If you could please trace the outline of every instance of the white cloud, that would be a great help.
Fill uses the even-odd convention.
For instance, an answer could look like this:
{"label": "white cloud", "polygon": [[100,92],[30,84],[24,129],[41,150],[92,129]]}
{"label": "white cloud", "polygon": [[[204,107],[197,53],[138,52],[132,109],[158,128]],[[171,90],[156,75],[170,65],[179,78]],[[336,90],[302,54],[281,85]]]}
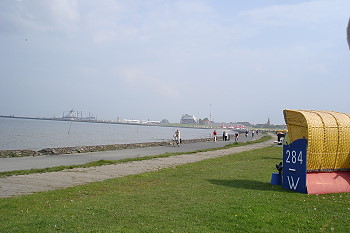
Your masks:
{"label": "white cloud", "polygon": [[314,0],[316,1],[303,2],[303,3],[288,5],[279,5],[269,6],[262,8],[249,10],[241,12],[239,16],[244,18],[248,18],[258,24],[266,26],[277,25],[283,26],[284,25],[296,24],[300,25],[301,23],[306,24],[318,23],[322,22],[326,22],[336,18],[340,18],[344,15],[348,15],[349,13],[350,2],[346,0],[335,0],[331,1],[325,0]]}
{"label": "white cloud", "polygon": [[50,9],[52,13],[53,19],[57,25],[64,29],[73,30],[78,22],[80,18],[80,14],[78,10],[78,7],[77,0],[53,0],[50,5]]}
{"label": "white cloud", "polygon": [[164,99],[181,100],[182,100],[180,91],[179,90],[176,85],[170,83],[166,83],[160,80],[157,80],[157,83],[153,86],[152,87],[153,91],[157,92],[160,96],[165,97]]}
{"label": "white cloud", "polygon": [[175,100],[181,97],[180,91],[177,86],[178,84],[172,81],[168,81],[163,79],[158,76],[157,72],[151,72],[143,68],[135,67],[130,67],[126,68],[123,68],[119,73],[121,77],[129,86],[133,88],[142,89],[142,92],[151,93],[151,95],[159,96],[161,98],[170,99]]}
{"label": "white cloud", "polygon": [[141,85],[146,81],[143,80],[147,79],[145,76],[145,72],[144,70],[140,68],[130,67],[124,67],[120,72],[121,77],[125,80],[128,85],[132,86],[136,86]]}
{"label": "white cloud", "polygon": [[33,33],[51,31],[60,31],[69,32],[74,31],[77,23],[78,23],[80,16],[78,9],[77,0],[39,0],[33,1],[23,0],[21,1],[1,1],[0,6],[0,21],[2,21],[2,30],[16,32],[25,31],[29,31]]}

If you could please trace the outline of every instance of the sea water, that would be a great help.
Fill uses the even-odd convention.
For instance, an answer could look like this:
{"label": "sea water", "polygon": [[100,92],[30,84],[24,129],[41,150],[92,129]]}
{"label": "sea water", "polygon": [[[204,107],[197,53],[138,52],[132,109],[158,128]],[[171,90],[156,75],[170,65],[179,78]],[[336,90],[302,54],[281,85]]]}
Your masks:
{"label": "sea water", "polygon": [[[10,118],[0,118],[0,150],[11,150],[22,149],[39,150],[45,148],[52,148],[78,146],[105,145],[165,141],[171,140],[174,133],[177,128],[170,127],[135,125],[96,123],[65,121],[39,120]],[[182,139],[189,139],[208,138],[213,131],[209,129],[186,128],[180,128],[181,136]]]}

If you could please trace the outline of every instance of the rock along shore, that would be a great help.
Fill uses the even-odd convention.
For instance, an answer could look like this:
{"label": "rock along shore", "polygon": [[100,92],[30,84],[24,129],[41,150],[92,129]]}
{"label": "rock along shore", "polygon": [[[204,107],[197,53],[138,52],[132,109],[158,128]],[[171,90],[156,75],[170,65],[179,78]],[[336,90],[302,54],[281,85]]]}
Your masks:
{"label": "rock along shore", "polygon": [[[107,151],[127,149],[161,146],[173,145],[174,141],[164,141],[160,142],[149,142],[143,143],[121,144],[106,145],[86,146],[67,147],[53,148],[46,148],[38,151],[30,150],[0,150],[0,158],[22,157],[29,156],[53,155],[65,154],[82,153],[102,151]],[[182,143],[190,143],[210,141],[213,139],[211,138],[204,138],[200,139],[196,139],[182,140]]]}

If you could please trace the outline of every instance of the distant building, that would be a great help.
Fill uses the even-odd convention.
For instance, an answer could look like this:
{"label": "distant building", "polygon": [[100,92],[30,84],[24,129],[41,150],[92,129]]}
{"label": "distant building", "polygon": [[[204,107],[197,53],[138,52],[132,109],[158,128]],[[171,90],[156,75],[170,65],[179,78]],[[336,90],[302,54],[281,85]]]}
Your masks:
{"label": "distant building", "polygon": [[163,124],[169,124],[169,121],[166,119],[164,119],[160,122]]}
{"label": "distant building", "polygon": [[250,127],[253,125],[249,122],[238,122],[235,124],[240,125],[244,125],[246,127]]}
{"label": "distant building", "polygon": [[273,124],[271,124],[270,119],[269,117],[267,121],[265,124],[257,124],[253,127],[260,128],[267,128],[265,129],[272,128],[285,128],[285,126],[283,125],[279,125],[277,126]]}
{"label": "distant building", "polygon": [[73,110],[70,110],[67,114],[63,113],[63,117],[62,117],[63,119],[76,120],[78,119],[78,112],[77,112],[72,109]]}
{"label": "distant building", "polygon": [[198,120],[193,116],[187,115],[189,114],[186,114],[182,115],[182,117],[180,121],[180,124],[198,124]]}
{"label": "distant building", "polygon": [[88,116],[90,117],[85,117],[81,118],[81,120],[90,121],[95,121],[96,119],[96,117],[92,116]]}
{"label": "distant building", "polygon": [[267,125],[269,126],[270,124],[271,126],[270,119],[269,117],[268,120],[266,124]]}
{"label": "distant building", "polygon": [[139,120],[134,120],[124,119],[120,122],[124,123],[133,124],[139,124],[142,122]]}
{"label": "distant building", "polygon": [[255,127],[258,128],[274,128],[274,125],[271,125],[270,118],[268,118],[267,122],[263,124],[256,124]]}
{"label": "distant building", "polygon": [[82,112],[83,111],[76,111],[72,109],[73,110],[71,110],[67,112],[63,112],[62,119],[69,120],[76,120],[91,121],[95,121],[97,120],[90,112],[88,117],[83,117]]}
{"label": "distant building", "polygon": [[209,125],[211,123],[209,119],[205,118],[203,121],[203,125]]}
{"label": "distant building", "polygon": [[153,124],[151,125],[157,124],[161,124],[161,122],[159,121],[154,121],[146,120],[148,121],[143,121],[140,123],[145,124]]}

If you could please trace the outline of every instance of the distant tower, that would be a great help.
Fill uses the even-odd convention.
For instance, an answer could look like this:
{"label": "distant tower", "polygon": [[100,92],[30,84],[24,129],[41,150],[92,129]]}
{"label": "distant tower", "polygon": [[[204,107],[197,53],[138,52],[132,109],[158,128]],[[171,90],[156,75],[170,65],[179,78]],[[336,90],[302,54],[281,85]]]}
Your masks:
{"label": "distant tower", "polygon": [[267,125],[270,125],[270,118],[268,118]]}
{"label": "distant tower", "polygon": [[209,119],[210,123],[212,120],[212,104],[210,104],[210,113],[209,116],[210,114]]}

